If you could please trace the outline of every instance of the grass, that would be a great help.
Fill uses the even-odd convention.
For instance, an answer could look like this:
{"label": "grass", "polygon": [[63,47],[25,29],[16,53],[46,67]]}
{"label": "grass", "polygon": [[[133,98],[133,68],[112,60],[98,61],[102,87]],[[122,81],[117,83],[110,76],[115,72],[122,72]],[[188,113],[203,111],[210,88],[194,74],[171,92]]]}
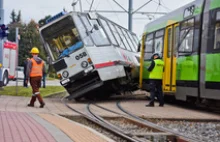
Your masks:
{"label": "grass", "polygon": [[[3,90],[0,90],[0,95],[16,96],[25,96],[25,97],[32,96],[32,91],[31,87],[25,88],[21,86],[18,86],[18,94],[16,95],[16,86],[7,86],[6,88],[5,86]],[[45,97],[50,95],[54,93],[65,91],[65,89],[61,86],[46,86],[46,88],[40,88],[40,92],[42,97]]]}

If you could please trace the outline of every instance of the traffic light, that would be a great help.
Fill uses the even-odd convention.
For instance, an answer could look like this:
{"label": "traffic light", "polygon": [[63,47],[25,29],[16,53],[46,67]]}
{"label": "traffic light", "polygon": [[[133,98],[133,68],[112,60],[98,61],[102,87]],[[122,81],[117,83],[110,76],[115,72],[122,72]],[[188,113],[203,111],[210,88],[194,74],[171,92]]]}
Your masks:
{"label": "traffic light", "polygon": [[1,24],[0,27],[0,38],[3,38],[8,36],[8,33],[6,31],[8,30],[8,26],[7,28],[4,24]]}

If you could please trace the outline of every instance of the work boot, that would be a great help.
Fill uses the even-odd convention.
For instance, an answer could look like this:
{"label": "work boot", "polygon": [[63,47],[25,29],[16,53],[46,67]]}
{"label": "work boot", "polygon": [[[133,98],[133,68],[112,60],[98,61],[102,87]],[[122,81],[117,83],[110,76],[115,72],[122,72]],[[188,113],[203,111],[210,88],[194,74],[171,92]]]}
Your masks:
{"label": "work boot", "polygon": [[148,107],[154,107],[154,103],[150,103],[144,106]]}
{"label": "work boot", "polygon": [[163,104],[159,104],[159,107],[163,107],[165,105]]}
{"label": "work boot", "polygon": [[34,107],[34,105],[33,104],[29,104],[26,106],[30,107]]}
{"label": "work boot", "polygon": [[36,100],[36,96],[32,96],[32,97],[29,104],[26,106],[30,107],[34,107],[34,104]]}
{"label": "work boot", "polygon": [[45,104],[43,101],[43,100],[40,94],[39,95],[38,93],[37,98],[40,104],[40,108],[43,108]]}
{"label": "work boot", "polygon": [[46,105],[45,104],[43,101],[40,106],[40,108],[42,108]]}

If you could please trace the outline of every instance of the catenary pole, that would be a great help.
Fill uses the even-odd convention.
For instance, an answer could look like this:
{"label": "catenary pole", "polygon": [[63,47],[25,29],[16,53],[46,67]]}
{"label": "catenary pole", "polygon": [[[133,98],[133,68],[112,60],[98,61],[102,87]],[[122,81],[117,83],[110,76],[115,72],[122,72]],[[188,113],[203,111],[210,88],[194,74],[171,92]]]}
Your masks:
{"label": "catenary pole", "polygon": [[19,56],[19,41],[18,37],[19,33],[19,29],[20,28],[16,27],[16,31],[15,36],[17,48],[17,57],[16,70],[16,78],[17,76],[16,83],[16,95],[18,95],[18,72],[17,68],[18,70]]}
{"label": "catenary pole", "polygon": [[132,19],[133,13],[133,0],[129,0],[128,14],[128,30],[132,31],[133,17]]}

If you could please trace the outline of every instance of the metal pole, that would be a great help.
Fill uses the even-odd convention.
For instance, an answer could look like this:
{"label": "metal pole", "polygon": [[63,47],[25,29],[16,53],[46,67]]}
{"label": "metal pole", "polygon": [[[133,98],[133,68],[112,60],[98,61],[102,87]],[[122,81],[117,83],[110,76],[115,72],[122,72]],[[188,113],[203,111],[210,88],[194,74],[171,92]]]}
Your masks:
{"label": "metal pole", "polygon": [[15,36],[17,47],[17,57],[16,70],[16,78],[17,76],[16,81],[16,95],[18,95],[18,73],[17,68],[18,70],[19,56],[19,40],[18,39],[19,29],[20,28],[16,27],[16,31]]}
{"label": "metal pole", "polygon": [[129,4],[128,13],[128,28],[131,32],[132,30],[132,25],[133,19],[132,21],[133,9],[133,0],[129,0]]}
{"label": "metal pole", "polygon": [[[0,89],[3,85],[3,74],[2,76],[3,68],[3,47],[4,39],[0,39]],[[3,4],[3,0],[0,0],[0,24],[4,24],[4,13]]]}
{"label": "metal pole", "polygon": [[79,0],[80,8],[80,12],[82,12],[82,4],[81,0]]}

